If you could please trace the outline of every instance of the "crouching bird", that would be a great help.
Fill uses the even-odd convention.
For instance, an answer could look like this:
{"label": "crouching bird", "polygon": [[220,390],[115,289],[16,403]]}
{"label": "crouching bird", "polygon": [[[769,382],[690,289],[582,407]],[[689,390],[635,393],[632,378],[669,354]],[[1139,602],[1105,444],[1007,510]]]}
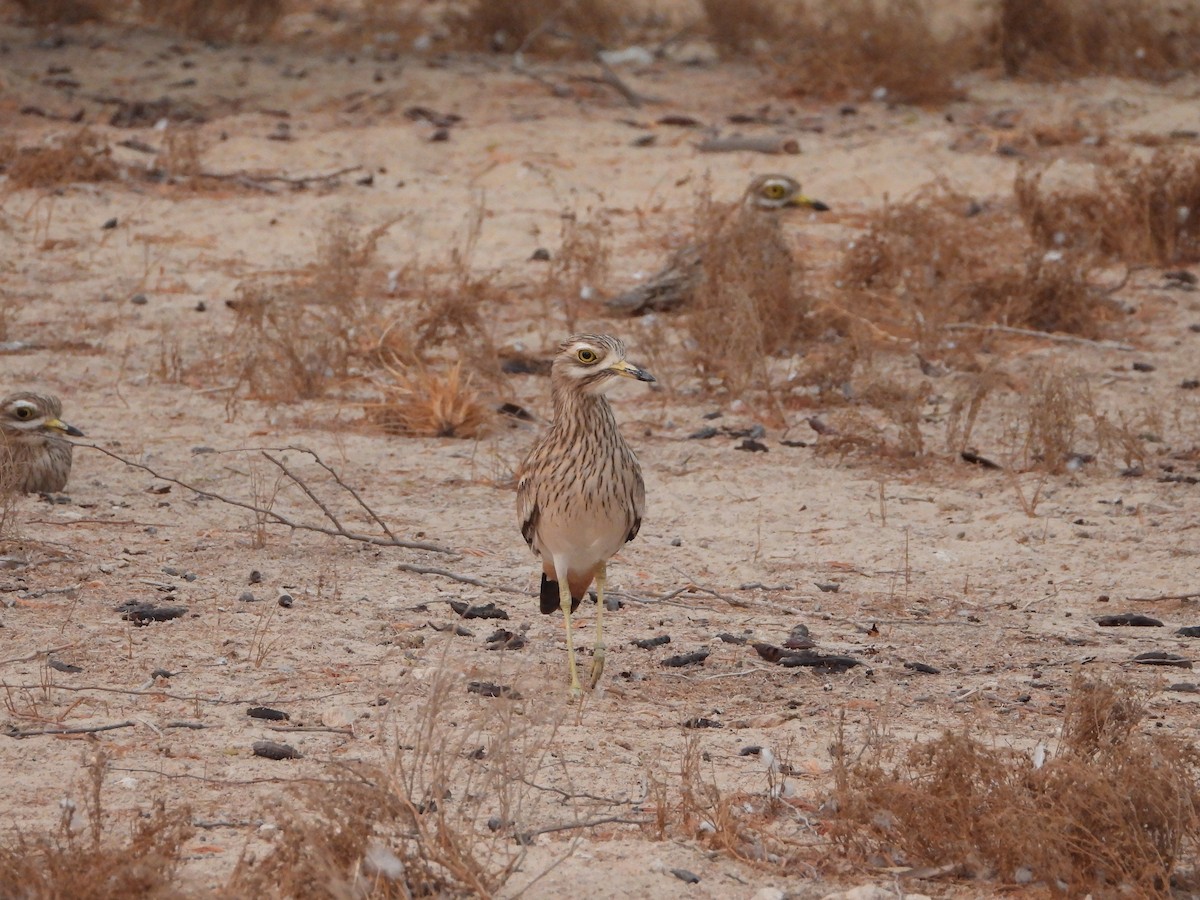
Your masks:
{"label": "crouching bird", "polygon": [[561,608],[564,617],[572,695],[582,694],[576,663],[571,618],[594,580],[597,588],[596,637],[589,685],[594,688],[602,674],[605,656],[602,626],[607,561],[638,534],[644,512],[645,488],[638,461],[621,434],[605,393],[623,378],[654,383],[654,376],[626,361],[626,349],[620,340],[606,335],[575,334],[561,344],[551,366],[553,417],[551,426],[531,450],[518,471],[517,512],[523,537],[544,565],[540,593],[541,612],[547,615]]}
{"label": "crouching bird", "polygon": [[72,444],[65,436],[83,437],[83,431],[61,420],[62,409],[59,397],[28,392],[17,392],[0,401],[0,492],[9,491],[24,493],[50,493],[62,491],[67,484],[72,464]]}

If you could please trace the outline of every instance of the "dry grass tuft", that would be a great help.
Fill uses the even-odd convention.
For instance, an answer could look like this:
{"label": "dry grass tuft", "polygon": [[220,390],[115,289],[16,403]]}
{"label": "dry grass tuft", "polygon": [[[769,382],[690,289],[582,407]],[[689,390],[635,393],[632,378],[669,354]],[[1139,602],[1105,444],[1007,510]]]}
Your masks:
{"label": "dry grass tuft", "polygon": [[1130,264],[1147,263],[1167,265],[1200,261],[1200,154],[1176,148],[1160,148],[1146,162],[1130,156],[1115,163],[1087,168],[1071,179],[1058,178],[1059,172],[1053,166],[1023,169],[1016,180],[1015,189],[1020,211],[1034,239],[1042,246],[1099,254]]}
{"label": "dry grass tuft", "polygon": [[1099,74],[1156,79],[1174,78],[1195,68],[1200,61],[1200,5],[1190,0],[1167,4],[1145,0],[1000,0],[997,30],[1000,57],[1009,76],[1023,75],[1044,78]]}
{"label": "dry grass tuft", "polygon": [[140,0],[140,14],[143,19],[200,40],[216,42],[254,42],[266,38],[285,11],[285,0]]}
{"label": "dry grass tuft", "polygon": [[859,311],[885,332],[915,339],[922,355],[937,359],[944,351],[946,327],[955,324],[994,324],[1099,337],[1118,312],[1087,280],[1090,271],[1079,256],[1058,251],[1050,254],[1032,248],[1016,217],[999,208],[984,208],[964,196],[939,185],[927,188],[907,203],[885,205],[845,257],[840,275],[844,308]]}
{"label": "dry grass tuft", "polygon": [[377,380],[383,399],[364,405],[368,418],[390,433],[412,436],[474,438],[481,435],[490,420],[489,410],[481,402],[478,392],[474,389],[470,373],[463,374],[461,363],[455,363],[444,372],[437,372],[421,364],[408,369],[384,367],[392,379],[387,381]]}
{"label": "dry grass tuft", "polygon": [[803,271],[794,258],[776,217],[713,202],[707,187],[698,195],[692,241],[696,247],[701,273],[689,306],[685,325],[690,339],[689,361],[708,388],[722,388],[737,394],[751,386],[771,387],[769,358],[776,355],[792,356],[813,333],[812,302],[803,289]]}
{"label": "dry grass tuft", "polygon": [[491,0],[471,0],[464,10],[447,18],[447,23],[458,42],[466,49],[505,52],[523,51],[551,55],[590,55],[593,48],[607,46],[621,39],[625,29],[623,2],[610,0],[508,0],[502,3]]}
{"label": "dry grass tuft", "polygon": [[104,21],[107,4],[102,0],[12,0],[34,24],[41,26],[52,25],[75,25],[93,21]]}
{"label": "dry grass tuft", "polygon": [[106,181],[118,178],[120,170],[111,157],[111,149],[101,137],[85,127],[60,137],[54,144],[34,147],[18,147],[12,142],[0,143],[0,168],[7,176],[9,189],[47,188],[69,183]]}
{"label": "dry grass tuft", "polygon": [[349,378],[356,363],[375,357],[380,352],[380,335],[386,333],[366,296],[367,276],[372,270],[376,244],[393,223],[386,223],[360,236],[345,216],[335,216],[325,226],[316,262],[283,281],[248,280],[239,285],[236,299],[228,303],[237,314],[233,339],[232,364],[236,370],[237,384],[256,398],[287,402],[323,396],[335,385]]}
{"label": "dry grass tuft", "polygon": [[190,810],[184,806],[169,812],[162,803],[155,803],[151,811],[135,815],[123,840],[114,817],[103,809],[103,783],[108,759],[101,750],[89,764],[90,781],[84,794],[83,811],[69,801],[64,805],[61,824],[56,834],[33,837],[20,834],[0,845],[0,889],[7,896],[38,900],[68,897],[84,900],[104,900],[115,897],[179,897],[177,876],[184,846],[193,833]]}
{"label": "dry grass tuft", "polygon": [[794,94],[830,97],[878,97],[899,103],[938,104],[963,96],[955,80],[979,64],[978,42],[959,34],[944,36],[935,31],[925,6],[917,0],[851,0],[835,4],[784,4],[761,0],[703,0],[712,38],[726,54],[755,54],[772,66],[778,85]]}
{"label": "dry grass tuft", "polygon": [[228,895],[299,898],[369,897],[494,896],[525,857],[524,843],[513,838],[522,833],[531,780],[544,765],[557,726],[508,701],[495,701],[482,708],[465,708],[458,700],[464,694],[462,681],[440,668],[423,696],[407,698],[421,712],[383,767],[347,766],[329,784],[310,787],[299,796],[303,803],[280,804],[280,829],[272,851],[260,860],[244,856],[227,887]]}
{"label": "dry grass tuft", "polygon": [[1039,767],[1024,753],[986,745],[968,735],[948,733],[936,740],[912,746],[893,763],[894,748],[871,747],[863,757],[850,762],[842,745],[836,761],[836,818],[829,823],[829,834],[844,851],[856,857],[881,854],[895,864],[919,866],[957,866],[977,878],[1016,882],[1032,879],[1054,892],[1077,896],[1093,891],[1106,895],[1168,896],[1173,869],[1200,836],[1198,777],[1200,753],[1172,737],[1138,732],[1144,711],[1141,699],[1128,687],[1078,678],[1074,683],[1058,748]]}

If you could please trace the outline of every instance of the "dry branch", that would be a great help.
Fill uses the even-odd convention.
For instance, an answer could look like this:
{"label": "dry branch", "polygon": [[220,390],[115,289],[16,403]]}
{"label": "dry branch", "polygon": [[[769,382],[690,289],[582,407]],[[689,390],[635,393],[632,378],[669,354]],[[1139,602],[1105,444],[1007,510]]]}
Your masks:
{"label": "dry branch", "polygon": [[734,135],[726,137],[713,137],[700,142],[694,148],[700,152],[728,152],[749,151],[767,154],[788,154],[792,155],[800,153],[800,144],[794,137],[778,136],[750,136]]}
{"label": "dry branch", "polygon": [[1131,345],[1109,340],[1096,340],[1073,335],[1047,332],[1024,328],[994,324],[984,324],[969,322],[955,322],[944,325],[947,330],[964,330],[983,331],[1029,337],[1057,342],[1130,352],[1137,349]]}
{"label": "dry branch", "polygon": [[133,727],[137,724],[131,720],[107,725],[70,727],[54,727],[42,729],[35,729],[22,731],[14,728],[8,729],[4,732],[7,736],[17,739],[34,736],[47,735],[62,735],[87,734],[108,731],[129,727]]}
{"label": "dry branch", "polygon": [[[457,555],[457,551],[434,543],[400,540],[385,528],[386,536],[382,537],[352,532],[342,527],[324,504],[316,498],[308,486],[264,450],[263,455],[282,470],[322,511],[335,527],[330,527],[295,521],[271,509],[215,493],[168,475],[163,474],[144,464],[127,459],[109,450],[94,444],[78,444],[78,446],[94,449],[130,467],[145,471],[153,477],[229,505],[252,512],[257,517],[263,517],[271,523],[298,530],[307,531],[379,546],[421,550],[448,555]],[[350,491],[343,481],[335,475],[337,484],[347,490],[375,521],[380,522],[379,518],[361,499],[357,493]],[[315,452],[306,448],[290,447],[286,449],[309,454],[324,468],[332,473]]]}

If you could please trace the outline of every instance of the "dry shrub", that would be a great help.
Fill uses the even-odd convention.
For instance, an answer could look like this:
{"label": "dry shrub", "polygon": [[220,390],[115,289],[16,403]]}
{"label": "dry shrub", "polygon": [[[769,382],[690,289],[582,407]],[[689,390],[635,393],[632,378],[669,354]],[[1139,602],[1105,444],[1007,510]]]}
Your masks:
{"label": "dry shrub", "polygon": [[506,52],[521,51],[557,55],[589,53],[597,46],[607,46],[620,40],[624,29],[622,0],[507,0],[503,3],[492,0],[472,0],[464,10],[447,18],[447,22],[458,42],[467,49]]}
{"label": "dry shrub", "polygon": [[[172,128],[166,132],[159,152],[154,161],[153,174],[181,186],[194,190],[204,187],[202,158],[203,146],[199,133],[195,129],[181,128]],[[210,186],[215,186],[216,182],[210,182]]]}
{"label": "dry shrub", "polygon": [[1177,148],[1159,148],[1147,162],[1131,156],[1114,163],[1093,167],[1091,181],[1053,185],[1055,173],[1051,167],[1024,167],[1017,176],[1015,190],[1021,214],[1035,241],[1044,246],[1099,254],[1131,264],[1144,263],[1167,265],[1200,261],[1200,154]]}
{"label": "dry shrub", "polygon": [[997,32],[1000,56],[1007,74],[1047,78],[1089,74],[1102,74],[1157,79],[1171,78],[1194,69],[1200,61],[1200,5],[1193,0],[1165,3],[1148,0],[1000,0]]}
{"label": "dry shrub", "polygon": [[284,0],[140,0],[141,15],[145,20],[200,40],[218,42],[254,42],[266,37],[284,13]]}
{"label": "dry shrub", "polygon": [[106,181],[116,179],[120,172],[111,156],[111,148],[102,138],[86,127],[60,137],[54,144],[34,147],[16,147],[12,142],[0,145],[0,168],[6,173],[9,189],[36,188],[47,188],[69,183]]}
{"label": "dry shrub", "polygon": [[435,371],[421,364],[407,369],[385,367],[391,378],[387,380],[376,379],[383,399],[365,405],[366,416],[389,433],[412,436],[476,438],[481,434],[489,419],[489,411],[481,402],[478,392],[473,387],[470,373],[464,374],[461,363],[455,363],[443,372]]}
{"label": "dry shrub", "polygon": [[[562,215],[562,231],[560,249],[551,259],[542,295],[549,300],[559,300],[562,305],[560,312],[566,316],[566,331],[574,332],[581,313],[581,305],[603,294],[610,274],[612,230],[611,224],[605,216],[599,216],[583,221],[573,212]],[[547,310],[547,319],[552,310]]]}
{"label": "dry shrub", "polygon": [[440,667],[425,696],[406,698],[420,714],[398,741],[389,761],[381,767],[347,766],[327,785],[314,786],[300,792],[301,803],[279,804],[280,826],[272,852],[259,859],[244,856],[227,887],[227,896],[304,898],[493,896],[524,858],[524,843],[513,839],[524,830],[531,781],[544,764],[557,724],[509,700],[491,700],[483,708],[465,709],[457,704],[463,693],[463,683]]}
{"label": "dry shrub", "polygon": [[891,102],[927,104],[941,103],[963,96],[955,80],[980,62],[976,42],[961,35],[943,36],[935,31],[926,8],[919,0],[849,0],[839,3],[778,4],[762,0],[703,0],[711,31],[720,49],[737,53],[763,50],[782,88],[799,95],[865,97],[879,91]]}
{"label": "dry shrub", "polygon": [[377,242],[393,223],[386,223],[360,237],[345,216],[335,216],[325,227],[317,260],[291,278],[280,281],[245,281],[237,288],[237,298],[229,303],[237,314],[233,339],[235,347],[232,357],[238,384],[255,397],[287,402],[323,396],[332,386],[350,377],[354,364],[377,354],[381,328],[377,314],[365,297],[366,275],[371,269]]}
{"label": "dry shrub", "polygon": [[989,323],[1045,331],[1061,331],[1097,338],[1116,314],[1115,307],[1086,281],[1090,271],[1081,258],[1058,250],[1050,254],[1032,249],[1015,216],[1000,208],[984,208],[942,185],[933,185],[902,204],[886,204],[844,258],[840,278],[844,294],[843,308],[860,311],[886,332],[916,338],[921,354],[936,359],[945,352],[945,328],[956,323],[977,325]]}
{"label": "dry shrub", "polygon": [[184,845],[193,833],[190,808],[182,807],[169,812],[161,802],[154,804],[151,811],[134,814],[126,833],[103,805],[103,783],[109,760],[102,750],[89,761],[89,781],[83,792],[83,810],[78,810],[73,802],[64,803],[61,823],[55,834],[32,836],[20,833],[0,844],[0,895],[28,900],[55,900],[66,897],[82,900],[107,900],[118,897],[182,897],[177,884]]}
{"label": "dry shrub", "polygon": [[802,270],[794,259],[776,217],[751,209],[715,204],[707,187],[698,195],[693,240],[700,273],[690,305],[685,326],[690,338],[689,360],[708,387],[721,387],[738,394],[750,386],[771,387],[769,356],[795,354],[812,333],[811,300],[802,287]]}
{"label": "dry shrub", "polygon": [[968,735],[948,733],[936,740],[910,746],[900,759],[891,761],[896,748],[873,747],[861,758],[850,762],[842,745],[836,760],[836,816],[828,829],[833,840],[851,855],[882,854],[899,864],[919,866],[959,865],[973,876],[1019,882],[1025,873],[1054,892],[1079,897],[1092,890],[1107,895],[1168,896],[1173,869],[1200,834],[1197,811],[1200,753],[1173,737],[1137,731],[1144,712],[1141,701],[1129,687],[1076,678],[1066,713],[1059,748],[1038,768],[1026,754],[985,744]]}
{"label": "dry shrub", "polygon": [[92,21],[101,21],[105,19],[106,6],[112,5],[106,0],[12,0],[22,13],[37,25],[74,25]]}

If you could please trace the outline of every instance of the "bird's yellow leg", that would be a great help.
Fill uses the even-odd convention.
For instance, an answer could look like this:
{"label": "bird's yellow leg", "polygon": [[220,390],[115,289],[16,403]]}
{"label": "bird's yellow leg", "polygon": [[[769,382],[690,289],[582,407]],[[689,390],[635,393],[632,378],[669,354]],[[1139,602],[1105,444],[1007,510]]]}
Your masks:
{"label": "bird's yellow leg", "polygon": [[594,689],[601,678],[605,663],[606,649],[603,641],[602,618],[605,606],[604,591],[606,580],[606,564],[602,563],[599,568],[595,581],[597,590],[596,633],[593,657],[590,676],[590,688]]}
{"label": "bird's yellow leg", "polygon": [[565,570],[558,579],[560,588],[560,605],[565,618],[566,638],[571,685],[570,690],[573,697],[578,697],[582,695],[582,688],[578,677],[574,650],[571,617],[572,597]]}

